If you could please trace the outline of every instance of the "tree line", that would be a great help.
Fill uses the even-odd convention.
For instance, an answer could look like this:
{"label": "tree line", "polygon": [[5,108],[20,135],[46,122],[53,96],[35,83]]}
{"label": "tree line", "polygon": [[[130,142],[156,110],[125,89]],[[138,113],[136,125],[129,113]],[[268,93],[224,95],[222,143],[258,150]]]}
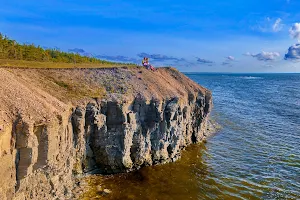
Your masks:
{"label": "tree line", "polygon": [[117,64],[112,62],[101,60],[93,57],[83,56],[77,53],[69,53],[61,51],[57,49],[45,49],[39,46],[32,44],[21,44],[0,33],[0,59],[5,59],[22,60],[31,61],[48,62],[52,62],[75,63],[85,63],[108,64]]}

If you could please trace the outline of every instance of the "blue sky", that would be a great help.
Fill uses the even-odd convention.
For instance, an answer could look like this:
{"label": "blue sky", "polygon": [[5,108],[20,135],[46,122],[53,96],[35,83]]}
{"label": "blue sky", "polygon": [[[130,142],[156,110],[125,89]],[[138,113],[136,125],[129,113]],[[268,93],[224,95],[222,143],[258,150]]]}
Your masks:
{"label": "blue sky", "polygon": [[70,0],[66,1],[50,0],[32,1],[0,0],[0,31],[18,41],[38,44],[45,47],[57,47],[65,51],[78,51],[94,55],[103,59],[140,63],[143,56],[150,56],[150,62],[158,66],[169,65],[176,67],[182,71],[241,72],[300,72],[300,46],[296,45],[300,37],[300,10],[300,0],[212,0],[208,1],[200,0],[191,0],[187,1],[177,0],[153,0],[149,1],[135,0],[122,1],[118,0],[92,0],[88,1]]}

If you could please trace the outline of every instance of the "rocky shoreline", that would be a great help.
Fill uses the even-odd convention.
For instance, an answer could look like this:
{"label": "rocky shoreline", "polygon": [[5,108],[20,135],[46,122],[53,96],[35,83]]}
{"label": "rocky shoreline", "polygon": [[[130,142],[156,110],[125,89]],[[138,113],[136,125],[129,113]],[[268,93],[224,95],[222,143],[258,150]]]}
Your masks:
{"label": "rocky shoreline", "polygon": [[[108,175],[99,173],[99,171],[93,171],[95,172],[88,173],[84,175],[77,179],[76,185],[72,191],[73,195],[73,199],[113,199],[114,196],[118,196],[114,193],[120,193],[114,189],[111,189],[111,184],[107,185],[105,180],[108,179],[112,180],[117,179],[115,184],[118,184],[118,180],[120,179],[120,176],[124,176],[124,179],[128,179],[128,178],[136,175],[129,175],[129,177],[126,176],[126,172],[119,174],[114,174]],[[201,142],[204,142],[215,134],[220,130],[220,126],[213,121],[210,117],[207,122],[207,126],[205,136],[200,143],[194,144],[192,145],[201,145]],[[185,147],[180,150],[180,155],[186,151]],[[167,163],[158,163],[155,165],[163,165]],[[190,153],[188,148],[188,152],[184,153]],[[114,186],[115,189],[118,186]],[[128,173],[133,173],[132,171]],[[160,168],[156,169],[159,170]]]}
{"label": "rocky shoreline", "polygon": [[[75,178],[95,170],[102,174],[112,174],[133,171],[142,167],[176,161],[181,155],[181,151],[190,144],[202,142],[208,135],[208,124],[209,114],[212,107],[212,99],[210,91],[198,85],[176,70],[168,68],[162,68],[155,73],[139,69],[126,69],[120,69],[69,71],[80,76],[84,73],[84,77],[91,76],[87,83],[80,80],[72,84],[85,84],[92,90],[104,85],[101,81],[111,75],[125,77],[117,83],[123,82],[131,90],[124,93],[124,85],[113,92],[107,92],[106,96],[101,98],[91,98],[85,97],[84,101],[74,101],[70,104],[63,99],[66,88],[62,83],[68,83],[65,77],[65,71],[53,71],[34,70],[29,74],[23,70],[9,70],[1,69],[1,91],[6,98],[1,98],[0,141],[1,158],[0,163],[2,177],[0,191],[0,199],[71,199],[75,197],[72,189],[79,183]],[[42,85],[41,80],[34,82],[33,75],[40,78],[46,84]],[[56,85],[60,86],[60,90],[55,89]],[[56,84],[52,86],[52,82],[46,83],[50,80]],[[95,82],[90,82],[92,76]],[[138,86],[135,79],[140,81]],[[141,91],[143,87],[148,89]],[[56,75],[50,77],[51,73]],[[109,86],[104,84],[105,88]]]}

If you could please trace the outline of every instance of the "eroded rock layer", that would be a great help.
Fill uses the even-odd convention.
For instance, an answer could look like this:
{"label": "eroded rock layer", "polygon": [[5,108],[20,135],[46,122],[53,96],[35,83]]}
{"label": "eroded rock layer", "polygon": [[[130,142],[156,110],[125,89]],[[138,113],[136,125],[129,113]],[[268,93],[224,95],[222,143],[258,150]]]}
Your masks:
{"label": "eroded rock layer", "polygon": [[[72,189],[75,183],[75,177],[93,170],[97,170],[101,173],[112,173],[127,172],[145,166],[175,161],[180,158],[181,150],[190,144],[200,142],[206,137],[208,116],[212,105],[211,93],[188,79],[180,73],[171,69],[161,69],[158,75],[167,74],[172,75],[166,81],[179,84],[170,90],[152,95],[141,92],[135,92],[134,83],[128,83],[133,89],[131,95],[121,94],[115,94],[116,98],[109,95],[101,98],[69,103],[61,101],[48,90],[40,86],[33,91],[34,84],[26,82],[26,77],[18,78],[14,76],[20,71],[10,72],[2,69],[2,73],[15,79],[11,84],[19,85],[37,96],[31,97],[15,95],[21,98],[20,102],[16,99],[16,106],[12,108],[13,103],[5,98],[1,98],[0,133],[0,199],[72,199]],[[27,98],[34,101],[38,101],[42,106],[37,110],[26,104]],[[15,90],[0,83],[3,95],[7,92]],[[122,73],[134,73],[141,74],[140,70],[125,69]],[[22,109],[32,111],[31,113],[17,111]],[[45,114],[43,118],[33,112]],[[153,85],[158,89],[165,86]],[[51,102],[56,104],[49,109]],[[8,78],[0,75],[0,79]]]}

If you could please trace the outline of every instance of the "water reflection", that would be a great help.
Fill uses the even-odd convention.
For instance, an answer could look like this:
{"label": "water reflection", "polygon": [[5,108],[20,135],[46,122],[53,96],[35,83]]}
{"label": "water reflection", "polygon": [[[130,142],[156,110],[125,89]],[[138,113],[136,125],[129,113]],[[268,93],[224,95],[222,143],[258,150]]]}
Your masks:
{"label": "water reflection", "polygon": [[[179,199],[198,199],[207,195],[207,190],[211,190],[210,195],[214,193],[218,193],[218,188],[213,186],[216,184],[207,164],[203,158],[206,154],[206,149],[205,144],[200,144],[198,145],[191,145],[183,152],[182,159],[175,163],[171,163],[163,165],[142,168],[141,170],[125,174],[120,174],[112,176],[93,176],[89,177],[91,188],[83,197],[100,197],[101,195],[97,194],[97,186],[101,185],[104,188],[110,189],[113,193],[101,197],[101,199],[149,199]],[[199,191],[203,191],[203,193],[199,193]]]}

